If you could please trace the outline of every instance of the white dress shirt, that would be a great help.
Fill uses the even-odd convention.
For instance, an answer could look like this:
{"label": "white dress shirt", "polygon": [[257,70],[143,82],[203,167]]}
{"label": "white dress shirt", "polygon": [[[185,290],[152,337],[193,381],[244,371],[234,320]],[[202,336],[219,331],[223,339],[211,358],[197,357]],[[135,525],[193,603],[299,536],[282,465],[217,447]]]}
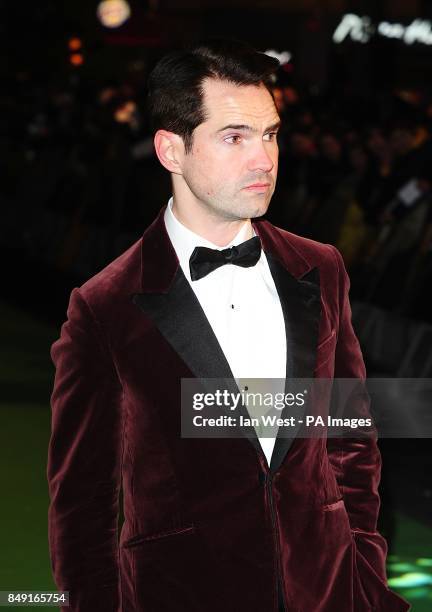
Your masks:
{"label": "white dress shirt", "polygon": [[[196,245],[219,250],[241,243],[255,235],[250,219],[246,220],[233,240],[225,246],[215,245],[190,230],[177,219],[172,211],[173,198],[170,198],[164,217],[166,228],[184,273],[194,292],[213,330],[240,389],[247,387],[248,392],[258,391],[253,379],[281,379],[276,391],[284,392],[284,383],[286,372],[286,339],[284,318],[278,294],[264,252],[255,266],[244,268],[235,265],[227,264],[220,267],[199,280],[191,281],[189,259]],[[269,465],[274,446],[275,438],[264,438],[257,435]],[[272,393],[276,387],[271,385]]]}

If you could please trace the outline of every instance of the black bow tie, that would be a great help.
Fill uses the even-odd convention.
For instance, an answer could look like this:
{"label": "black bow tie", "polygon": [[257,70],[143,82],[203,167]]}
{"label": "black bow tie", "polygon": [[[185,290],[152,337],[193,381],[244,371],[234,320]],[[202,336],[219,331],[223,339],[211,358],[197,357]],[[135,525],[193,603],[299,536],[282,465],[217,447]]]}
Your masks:
{"label": "black bow tie", "polygon": [[255,265],[259,260],[261,253],[261,244],[259,236],[256,236],[238,245],[227,248],[222,250],[218,250],[205,247],[195,247],[189,262],[191,277],[192,281],[199,280],[214,270],[228,263],[244,267],[250,267]]}

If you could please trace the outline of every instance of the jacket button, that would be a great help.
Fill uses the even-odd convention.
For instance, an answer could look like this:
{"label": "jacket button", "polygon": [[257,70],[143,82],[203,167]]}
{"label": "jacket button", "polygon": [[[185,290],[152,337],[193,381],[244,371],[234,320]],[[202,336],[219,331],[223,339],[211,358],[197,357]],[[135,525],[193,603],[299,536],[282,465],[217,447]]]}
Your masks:
{"label": "jacket button", "polygon": [[262,485],[264,485],[266,481],[266,473],[264,472],[260,472],[259,475],[259,483]]}

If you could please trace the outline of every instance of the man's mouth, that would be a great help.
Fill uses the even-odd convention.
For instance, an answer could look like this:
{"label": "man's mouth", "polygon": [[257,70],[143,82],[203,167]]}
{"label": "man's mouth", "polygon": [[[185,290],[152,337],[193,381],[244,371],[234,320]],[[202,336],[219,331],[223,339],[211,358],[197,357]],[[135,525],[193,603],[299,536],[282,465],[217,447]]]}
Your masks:
{"label": "man's mouth", "polygon": [[270,183],[255,183],[244,187],[244,189],[254,191],[263,191],[267,189],[270,185]]}

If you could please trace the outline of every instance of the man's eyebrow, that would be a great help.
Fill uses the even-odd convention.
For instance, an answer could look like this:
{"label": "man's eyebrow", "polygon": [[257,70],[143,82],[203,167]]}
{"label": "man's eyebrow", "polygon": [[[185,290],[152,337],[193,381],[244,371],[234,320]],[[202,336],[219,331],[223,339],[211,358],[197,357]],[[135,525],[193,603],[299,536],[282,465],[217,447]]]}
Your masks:
{"label": "man's eyebrow", "polygon": [[[230,129],[240,131],[257,132],[258,130],[246,124],[229,124],[216,131],[219,133]],[[278,121],[265,129],[265,133],[278,129],[281,125],[281,121]]]}
{"label": "man's eyebrow", "polygon": [[270,126],[266,128],[265,133],[272,131],[277,130],[279,129],[281,125],[281,121],[280,120]]}

